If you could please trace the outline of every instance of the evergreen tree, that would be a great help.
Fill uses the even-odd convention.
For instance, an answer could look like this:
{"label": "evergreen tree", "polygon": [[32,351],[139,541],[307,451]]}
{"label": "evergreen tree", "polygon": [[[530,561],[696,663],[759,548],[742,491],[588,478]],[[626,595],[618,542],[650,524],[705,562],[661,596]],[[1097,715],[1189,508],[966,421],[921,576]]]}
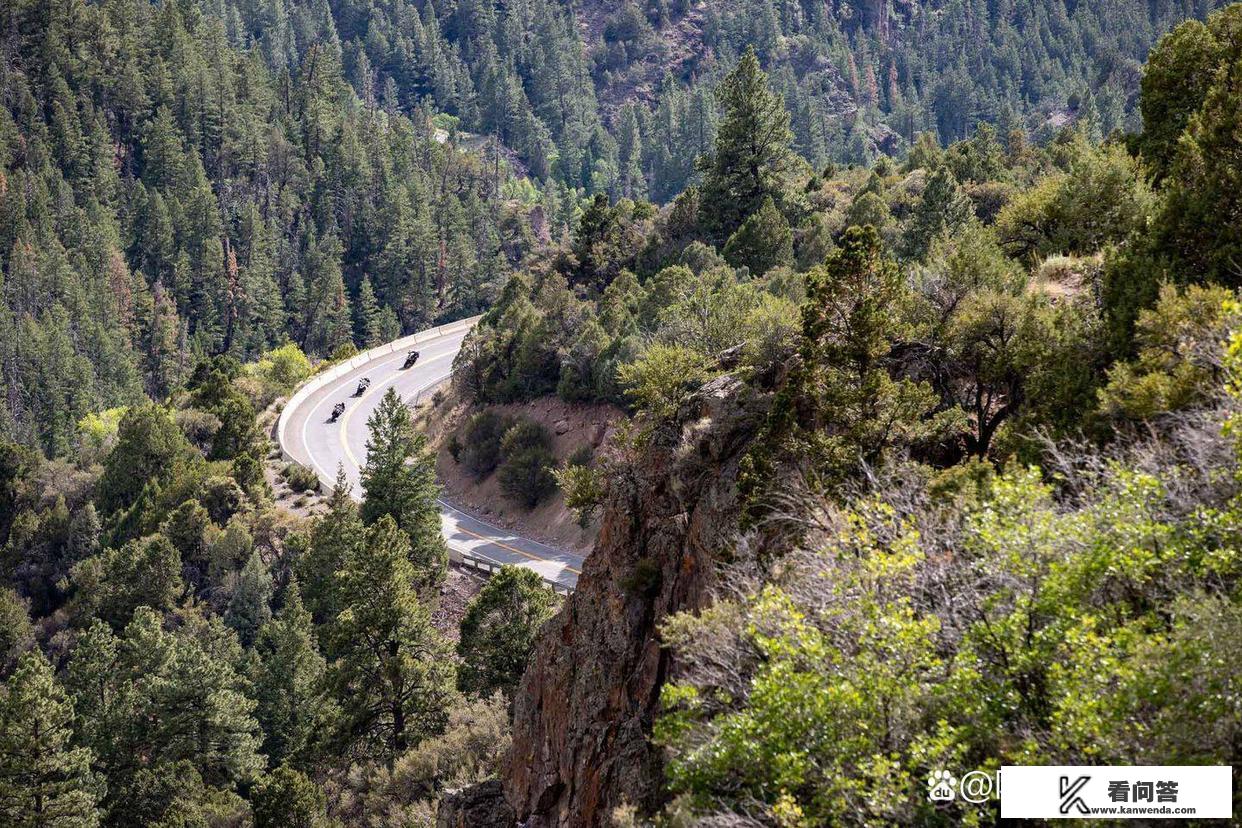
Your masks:
{"label": "evergreen tree", "polygon": [[99,824],[100,814],[97,802],[102,793],[101,781],[91,771],[92,755],[86,747],[73,747],[74,710],[72,704],[56,680],[51,667],[41,652],[36,649],[23,655],[16,670],[5,683],[0,702],[0,821],[14,828],[93,828]]}
{"label": "evergreen tree", "polygon": [[544,585],[540,576],[532,570],[506,565],[489,580],[471,602],[461,623],[458,654],[463,662],[457,680],[462,692],[485,697],[500,689],[512,697],[528,663],[540,630],[545,622],[555,613],[558,603],[556,595]]}
{"label": "evergreen tree", "polygon": [[409,538],[409,550],[420,588],[430,594],[444,579],[447,566],[447,547],[440,533],[440,519],[437,501],[439,490],[435,476],[434,460],[427,448],[425,436],[415,432],[408,408],[390,386],[368,421],[370,436],[367,443],[367,459],[361,475],[364,494],[361,517],[369,525],[388,515]]}
{"label": "evergreen tree", "polygon": [[301,772],[282,765],[261,780],[255,788],[251,798],[253,807],[255,828],[327,828],[330,824],[326,809],[326,799],[323,789]]}
{"label": "evergreen tree", "polygon": [[972,215],[970,203],[960,190],[952,172],[946,166],[940,166],[929,176],[921,197],[905,228],[904,243],[904,252],[907,258],[918,261],[924,258],[936,240],[954,232],[968,221]]}
{"label": "evergreen tree", "polygon": [[256,647],[263,665],[256,680],[257,717],[264,734],[263,752],[273,764],[288,764],[294,767],[308,767],[336,724],[338,709],[327,693],[325,661],[318,649],[311,615],[303,606],[297,581],[293,579],[285,589],[284,604],[274,619],[262,626]]}
{"label": "evergreen tree", "polygon": [[701,204],[704,225],[713,239],[723,242],[751,215],[761,208],[766,199],[771,198],[779,205],[784,203],[786,173],[790,156],[790,117],[780,96],[771,90],[753,47],[748,49],[717,89],[717,98],[722,114],[714,149],[699,162],[704,175]]}
{"label": "evergreen tree", "polygon": [[363,535],[363,525],[350,492],[351,488],[342,469],[338,469],[336,481],[328,502],[329,509],[314,525],[306,549],[294,564],[303,589],[306,605],[317,623],[324,623],[334,618],[340,607],[337,591],[336,573],[343,567],[351,549]]}
{"label": "evergreen tree", "polygon": [[224,615],[224,622],[236,632],[243,646],[253,645],[260,630],[271,618],[271,606],[273,579],[256,549],[251,554],[238,577]]}
{"label": "evergreen tree", "polygon": [[792,233],[787,220],[776,207],[773,198],[765,199],[760,209],[745,220],[724,246],[723,255],[734,267],[748,267],[753,275],[760,276],[779,266],[792,264],[793,258]]}
{"label": "evergreen tree", "polygon": [[431,624],[430,616],[419,595],[420,574],[410,561],[410,542],[389,514],[382,514],[366,531],[365,538],[354,546],[338,576],[342,610],[328,628],[331,656],[331,682],[346,719],[347,733],[366,753],[392,762],[394,758],[442,728],[452,699],[455,671],[447,644]]}
{"label": "evergreen tree", "polygon": [[936,397],[929,385],[890,375],[885,359],[905,328],[898,311],[906,299],[904,278],[872,226],[848,228],[826,263],[808,273],[807,303],[803,306],[799,364],[774,403],[764,435],[744,461],[741,485],[759,511],[769,506],[763,500],[771,490],[774,470],[788,463],[816,489],[833,489],[855,475],[861,463],[880,463],[890,449],[937,437],[953,421],[953,414],[935,417]]}

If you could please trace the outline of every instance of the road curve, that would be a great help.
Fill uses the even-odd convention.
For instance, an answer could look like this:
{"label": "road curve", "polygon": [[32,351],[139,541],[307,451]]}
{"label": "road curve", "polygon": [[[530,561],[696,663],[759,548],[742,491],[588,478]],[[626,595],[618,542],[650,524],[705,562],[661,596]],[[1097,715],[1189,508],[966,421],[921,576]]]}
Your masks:
{"label": "road curve", "polygon": [[[352,487],[353,498],[361,500],[360,470],[366,458],[367,420],[389,386],[395,389],[404,401],[415,402],[448,379],[455,356],[476,318],[422,332],[364,352],[345,362],[326,369],[303,384],[287,402],[281,414],[277,430],[278,441],[285,456],[315,470],[325,488],[333,486],[338,468],[342,468]],[[515,564],[534,570],[559,592],[573,591],[582,565],[582,557],[525,538],[476,518],[440,501],[442,527],[453,561],[485,571],[501,564]],[[409,369],[401,369],[407,350],[412,348],[421,352],[417,363]],[[335,403],[344,401],[347,408],[336,423],[327,422]],[[361,396],[353,396],[360,378],[369,376],[371,384]]]}

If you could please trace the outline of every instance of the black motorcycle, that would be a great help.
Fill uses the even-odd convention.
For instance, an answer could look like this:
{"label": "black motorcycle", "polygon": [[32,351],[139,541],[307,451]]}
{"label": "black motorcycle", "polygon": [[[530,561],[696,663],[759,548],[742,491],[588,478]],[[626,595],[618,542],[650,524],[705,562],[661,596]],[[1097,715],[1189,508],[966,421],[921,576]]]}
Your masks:
{"label": "black motorcycle", "polygon": [[346,408],[345,404],[342,402],[336,404],[333,408],[328,422],[335,423]]}
{"label": "black motorcycle", "polygon": [[367,389],[371,383],[370,379],[366,377],[361,379],[353,396],[357,397],[362,395]]}
{"label": "black motorcycle", "polygon": [[406,358],[402,366],[402,369],[407,369],[413,366],[419,358],[420,354],[417,350],[412,350],[407,353]]}

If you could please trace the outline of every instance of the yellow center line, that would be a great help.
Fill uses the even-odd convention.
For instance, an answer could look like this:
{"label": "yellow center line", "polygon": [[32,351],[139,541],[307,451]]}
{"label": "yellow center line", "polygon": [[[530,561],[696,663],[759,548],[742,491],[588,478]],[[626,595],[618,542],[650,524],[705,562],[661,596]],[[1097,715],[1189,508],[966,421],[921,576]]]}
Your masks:
{"label": "yellow center line", "polygon": [[[382,382],[372,385],[345,414],[342,419],[339,434],[340,442],[346,456],[355,466],[361,468],[361,465],[352,450],[347,439],[349,421],[353,413],[358,410],[366,399],[386,386],[394,383],[403,376],[399,373]],[[458,524],[456,529],[470,536],[535,561],[543,563],[557,563],[556,561],[542,557],[472,531]],[[454,356],[455,352],[432,357],[420,364],[425,365]],[[564,569],[576,575],[582,574],[579,569],[564,564]]]}
{"label": "yellow center line", "polygon": [[[456,525],[456,529],[468,535],[487,542],[488,544],[496,546],[521,555],[535,561],[546,563],[558,563],[550,559],[540,557],[532,553],[517,548],[507,544],[474,532],[460,525]],[[581,571],[568,565],[564,565],[564,569],[577,575],[581,575]]]}
{"label": "yellow center line", "polygon": [[[388,379],[369,387],[359,399],[357,403],[347,411],[342,419],[339,434],[339,440],[346,456],[356,467],[361,468],[362,466],[349,445],[347,438],[349,421],[355,411],[359,409],[365,400],[373,394],[402,378],[402,373],[397,373]],[[429,358],[421,364],[425,365],[455,356],[455,351]]]}

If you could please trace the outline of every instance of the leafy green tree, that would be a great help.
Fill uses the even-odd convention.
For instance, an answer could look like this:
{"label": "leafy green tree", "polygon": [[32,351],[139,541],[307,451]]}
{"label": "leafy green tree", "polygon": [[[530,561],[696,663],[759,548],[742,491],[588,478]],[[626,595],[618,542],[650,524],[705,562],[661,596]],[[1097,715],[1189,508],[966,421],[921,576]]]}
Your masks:
{"label": "leafy green tree", "polygon": [[1000,211],[996,223],[998,237],[1008,253],[1020,259],[1044,257],[1056,253],[1086,255],[1096,253],[1108,245],[1120,244],[1137,231],[1145,229],[1154,208],[1154,198],[1137,162],[1117,146],[1098,149],[1074,145],[1068,173],[1056,173],[1042,180],[1015,198]]}
{"label": "leafy green tree", "polygon": [[391,763],[398,755],[443,728],[455,683],[455,669],[446,643],[432,625],[428,611],[419,598],[421,574],[411,562],[409,538],[386,513],[367,528],[364,540],[354,545],[338,575],[341,610],[327,630],[331,658],[330,681],[344,713],[346,733],[364,752]]}
{"label": "leafy green tree", "polygon": [[72,703],[56,680],[51,667],[41,652],[35,649],[22,656],[16,670],[5,683],[0,702],[0,816],[5,824],[17,828],[93,828],[100,823],[99,799],[103,791],[101,781],[91,770],[92,758],[90,750],[73,744],[74,711]]}
{"label": "leafy green tree", "polygon": [[431,590],[444,580],[447,564],[447,548],[440,532],[440,519],[437,501],[439,489],[435,476],[434,460],[427,448],[426,437],[414,430],[409,410],[393,389],[389,388],[368,421],[370,436],[367,442],[367,459],[361,474],[364,494],[361,517],[369,526],[384,516],[390,516],[411,541],[408,548],[423,589]]}
{"label": "leafy green tree", "polygon": [[723,249],[724,256],[733,266],[749,268],[754,275],[762,275],[774,268],[792,263],[793,257],[792,232],[787,221],[777,208],[772,198],[768,196],[757,213],[748,217],[728,240]]}
{"label": "leafy green tree", "polygon": [[1136,356],[1133,360],[1116,362],[1108,371],[1108,381],[1099,391],[1099,406],[1103,413],[1116,419],[1145,420],[1202,403],[1220,381],[1219,351],[1229,329],[1238,323],[1232,315],[1231,291],[1218,287],[1189,286],[1180,291],[1172,285],[1164,285],[1155,306],[1140,312],[1135,329]]}
{"label": "leafy green tree", "polygon": [[709,361],[698,351],[679,345],[653,344],[637,361],[622,365],[618,371],[619,382],[638,409],[648,414],[657,422],[671,418],[698,387],[710,377]]}
{"label": "leafy green tree", "polygon": [[769,197],[778,205],[784,202],[785,176],[790,158],[790,119],[782,98],[771,90],[753,46],[742,55],[737,65],[720,83],[716,95],[722,114],[714,149],[699,162],[704,178],[701,193],[701,212],[705,226],[713,239],[722,242],[738,229],[747,217],[759,211]]}
{"label": "leafy green tree", "polygon": [[462,663],[458,676],[458,685],[463,693],[486,697],[499,689],[511,697],[515,691],[532,653],[540,628],[558,609],[557,595],[545,586],[537,573],[525,568],[506,566],[492,576],[471,602],[461,623],[461,636],[457,650]]}

